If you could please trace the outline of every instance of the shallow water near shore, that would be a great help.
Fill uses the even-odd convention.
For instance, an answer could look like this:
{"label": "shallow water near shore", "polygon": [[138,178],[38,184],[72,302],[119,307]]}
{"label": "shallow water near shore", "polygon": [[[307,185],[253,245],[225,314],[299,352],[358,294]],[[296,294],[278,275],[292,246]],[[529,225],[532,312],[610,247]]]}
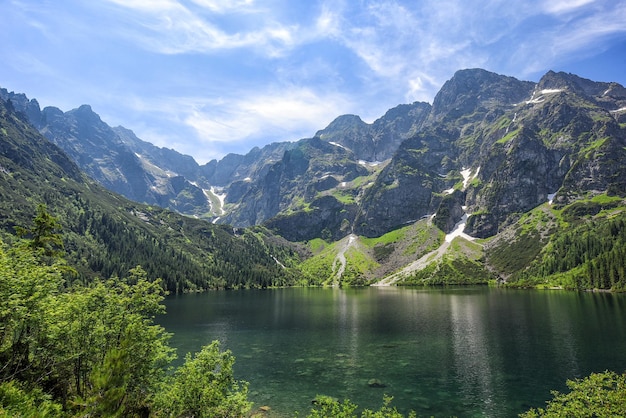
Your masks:
{"label": "shallow water near shore", "polygon": [[394,396],[392,404],[405,414],[414,409],[419,416],[514,416],[530,408],[543,406],[553,390],[567,390],[564,381],[606,370],[626,371],[626,295],[502,289],[486,287],[451,288],[377,288],[331,289],[309,288],[227,291],[166,297],[167,314],[156,319],[173,335],[171,342],[181,358],[216,339],[236,356],[235,376],[249,382],[250,399],[256,407],[271,406],[270,417],[304,416],[311,410],[311,401],[318,393],[340,399],[348,398],[362,408],[379,409],[384,394]]}

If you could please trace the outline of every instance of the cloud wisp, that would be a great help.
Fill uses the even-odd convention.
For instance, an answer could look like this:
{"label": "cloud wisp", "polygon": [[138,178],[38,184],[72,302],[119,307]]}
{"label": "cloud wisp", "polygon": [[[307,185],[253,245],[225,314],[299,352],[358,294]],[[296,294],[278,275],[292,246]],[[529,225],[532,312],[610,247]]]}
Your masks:
{"label": "cloud wisp", "polygon": [[[348,98],[336,93],[320,94],[309,89],[294,87],[285,87],[279,91],[273,90],[243,94],[236,100],[212,97],[162,97],[145,101],[137,97],[127,100],[122,113],[149,114],[155,120],[168,120],[172,123],[184,127],[184,131],[197,137],[193,144],[178,143],[178,150],[192,155],[202,162],[223,156],[225,149],[235,149],[239,152],[245,152],[254,146],[280,141],[290,141],[313,136],[315,132],[328,124],[339,114],[342,107],[350,106]],[[143,126],[139,128],[140,137],[160,146],[172,147],[171,138],[149,126]]]}
{"label": "cloud wisp", "polygon": [[7,87],[34,86],[22,90],[53,105],[90,103],[96,111],[133,130],[144,139],[179,149],[205,160],[233,150],[239,152],[264,143],[309,136],[341,114],[354,113],[371,122],[399,103],[432,100],[445,81],[459,69],[479,67],[524,79],[535,79],[550,69],[559,70],[571,63],[593,57],[619,43],[626,44],[626,0],[531,0],[517,3],[505,0],[332,0],[314,0],[307,2],[279,0],[74,0],[52,3],[29,0],[0,1],[0,12],[7,27],[0,34],[0,53],[12,59],[0,70],[1,82],[16,83]]}
{"label": "cloud wisp", "polygon": [[[280,23],[267,13],[267,9],[255,7],[253,1],[238,1],[232,2],[204,0],[196,0],[190,5],[186,5],[179,1],[173,0],[145,1],[107,0],[117,8],[115,13],[125,17],[126,29],[119,31],[132,41],[153,52],[165,54],[179,54],[210,53],[232,49],[253,48],[259,53],[268,56],[280,55],[284,50],[292,48],[296,42],[294,36],[298,29],[297,25]],[[229,18],[228,22],[223,18],[226,14]],[[228,26],[235,28],[228,30]],[[250,19],[251,14],[256,16]]]}

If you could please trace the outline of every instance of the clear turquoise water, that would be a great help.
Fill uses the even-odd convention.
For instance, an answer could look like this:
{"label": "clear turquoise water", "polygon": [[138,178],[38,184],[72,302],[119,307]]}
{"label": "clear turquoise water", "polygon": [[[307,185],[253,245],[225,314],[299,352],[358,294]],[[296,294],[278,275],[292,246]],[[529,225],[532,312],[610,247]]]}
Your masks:
{"label": "clear turquoise water", "polygon": [[[303,417],[311,408],[311,401],[318,393],[341,399],[348,398],[362,408],[379,409],[384,394],[394,396],[393,404],[404,414],[413,409],[419,416],[500,417],[514,416],[532,407],[543,406],[553,389],[565,391],[565,380],[608,369],[622,372],[626,370],[626,295],[500,289],[484,287],[420,289],[388,288],[336,289],[287,289],[226,291],[167,297],[166,304],[168,313],[157,321],[174,334],[171,343],[178,348],[179,358],[217,339],[236,356],[235,377],[249,382],[250,396],[256,407],[270,405],[273,416],[294,416],[297,410]],[[386,387],[373,389],[368,384],[369,379],[379,379]]]}

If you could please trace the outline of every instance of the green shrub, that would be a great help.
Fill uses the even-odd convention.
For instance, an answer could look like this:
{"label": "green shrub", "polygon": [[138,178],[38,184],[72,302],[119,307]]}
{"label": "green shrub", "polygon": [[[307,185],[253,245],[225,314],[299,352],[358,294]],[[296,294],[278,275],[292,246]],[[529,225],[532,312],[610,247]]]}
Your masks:
{"label": "green shrub", "polygon": [[619,375],[614,372],[606,371],[602,373],[593,373],[586,378],[566,381],[571,392],[564,394],[553,390],[553,399],[547,402],[547,408],[532,409],[519,416],[523,418],[546,417],[621,417],[626,416],[626,373]]}

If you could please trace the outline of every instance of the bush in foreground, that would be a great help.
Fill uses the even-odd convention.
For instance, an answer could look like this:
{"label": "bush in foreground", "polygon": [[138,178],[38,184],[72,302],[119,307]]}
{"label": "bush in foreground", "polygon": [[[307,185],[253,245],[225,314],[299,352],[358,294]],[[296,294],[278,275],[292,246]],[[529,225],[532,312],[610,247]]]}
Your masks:
{"label": "bush in foreground", "polygon": [[584,379],[568,380],[567,385],[570,389],[569,393],[564,394],[553,390],[553,399],[547,402],[546,408],[532,409],[519,416],[523,418],[548,417],[621,417],[626,416],[626,373],[620,375],[611,371],[606,371],[602,373],[593,373]]}

